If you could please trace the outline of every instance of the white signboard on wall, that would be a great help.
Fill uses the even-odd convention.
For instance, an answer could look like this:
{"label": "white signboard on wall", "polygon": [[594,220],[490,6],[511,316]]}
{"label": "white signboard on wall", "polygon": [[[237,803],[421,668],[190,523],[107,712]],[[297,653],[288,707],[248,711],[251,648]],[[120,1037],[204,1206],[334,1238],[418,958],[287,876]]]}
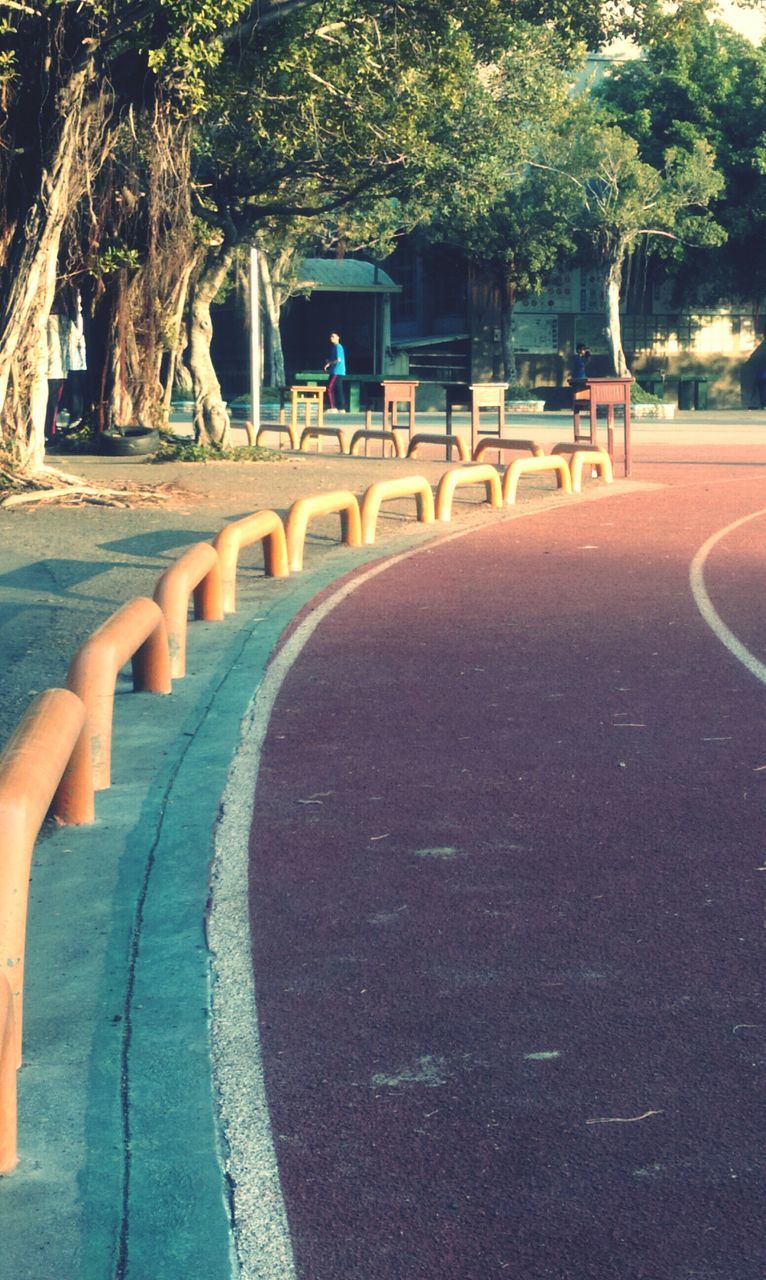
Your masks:
{"label": "white signboard on wall", "polygon": [[521,354],[555,354],[558,350],[558,316],[549,314],[541,315],[525,314],[519,315],[515,310],[512,323],[512,331],[515,350]]}
{"label": "white signboard on wall", "polygon": [[516,304],[516,310],[538,314],[546,312],[567,313],[576,313],[580,308],[580,269],[575,269],[559,271],[550,277],[541,293]]}

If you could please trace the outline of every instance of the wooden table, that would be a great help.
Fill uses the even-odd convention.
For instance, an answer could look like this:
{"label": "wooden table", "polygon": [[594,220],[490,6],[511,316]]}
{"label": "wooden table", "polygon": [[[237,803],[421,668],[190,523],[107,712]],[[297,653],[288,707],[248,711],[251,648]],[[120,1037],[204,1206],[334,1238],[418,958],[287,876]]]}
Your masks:
{"label": "wooden table", "polygon": [[[574,441],[586,440],[597,446],[597,416],[599,406],[607,408],[607,447],[610,458],[614,465],[614,405],[622,405],[624,417],[624,474],[629,477],[631,466],[631,394],[630,389],[634,379],[629,376],[619,377],[589,378],[584,384],[573,389]],[[580,413],[589,410],[590,434],[585,436],[580,429]]]}
{"label": "wooden table", "polygon": [[391,429],[396,428],[397,424],[397,404],[407,404],[409,411],[409,430],[411,435],[415,428],[415,391],[419,385],[419,381],[400,380],[383,380],[381,384],[383,389],[383,423],[384,429],[388,429],[388,417],[390,408],[391,420]]}
{"label": "wooden table", "polygon": [[317,412],[317,426],[321,428],[323,424],[323,412],[325,387],[318,384],[309,384],[307,385],[294,385],[290,387],[291,399],[291,426],[293,431],[297,430],[299,411],[302,406],[305,414],[305,427],[311,426],[311,414],[312,406],[316,404]]}
{"label": "wooden table", "polygon": [[470,384],[469,389],[471,393],[471,455],[473,456],[478,440],[477,438],[480,432],[480,415],[482,410],[490,409],[497,414],[497,435],[502,437],[504,428],[505,393],[509,386],[508,382],[498,383],[487,383]]}

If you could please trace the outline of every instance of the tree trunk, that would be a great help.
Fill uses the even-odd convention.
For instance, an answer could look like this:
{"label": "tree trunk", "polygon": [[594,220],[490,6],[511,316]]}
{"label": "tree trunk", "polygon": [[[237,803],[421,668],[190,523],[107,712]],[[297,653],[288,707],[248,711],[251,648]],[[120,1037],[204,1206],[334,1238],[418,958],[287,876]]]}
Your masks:
{"label": "tree trunk", "polygon": [[259,261],[266,323],[264,327],[265,371],[265,382],[272,387],[279,388],[286,384],[285,369],[280,327],[280,313],[283,299],[279,290],[274,288],[270,267],[266,256],[262,251],[259,255]]}
{"label": "tree trunk", "polygon": [[190,366],[192,374],[194,394],[194,430],[196,443],[228,449],[230,443],[230,420],[227,408],[221,397],[221,389],[210,354],[213,331],[211,304],[224,280],[234,257],[234,247],[226,245],[212,251],[191,290],[190,327]]}
{"label": "tree trunk", "polygon": [[512,385],[516,383],[518,378],[512,325],[515,296],[515,285],[504,276],[500,284],[501,343],[504,373],[504,378]]}
{"label": "tree trunk", "polygon": [[182,356],[186,341],[184,330],[184,314],[189,294],[189,287],[192,274],[199,262],[199,257],[195,253],[183,270],[178,281],[171,328],[169,353],[163,399],[163,415],[165,426],[169,421],[173,390],[179,373],[182,368]]}
{"label": "tree trunk", "polygon": [[629,376],[629,370],[622,346],[621,333],[620,298],[622,279],[624,252],[620,249],[613,260],[608,264],[605,284],[606,300],[606,335],[612,358],[614,373],[619,377]]}
{"label": "tree trunk", "polygon": [[[21,466],[33,470],[42,466],[44,454],[44,425],[47,390],[45,347],[47,318],[55,291],[56,267],[62,231],[84,187],[87,171],[86,148],[90,122],[104,123],[100,105],[90,109],[91,121],[86,118],[84,98],[91,71],[87,68],[73,75],[57,92],[56,128],[44,140],[44,149],[37,172],[31,173],[38,186],[27,202],[26,211],[12,226],[6,226],[0,270],[0,438],[12,447]],[[22,176],[11,169],[8,182],[23,182]]]}

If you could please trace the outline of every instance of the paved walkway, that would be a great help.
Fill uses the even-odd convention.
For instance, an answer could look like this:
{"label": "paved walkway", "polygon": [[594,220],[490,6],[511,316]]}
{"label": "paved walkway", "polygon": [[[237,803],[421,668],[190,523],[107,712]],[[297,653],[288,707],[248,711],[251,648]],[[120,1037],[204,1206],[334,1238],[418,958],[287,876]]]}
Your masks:
{"label": "paved walkway", "polygon": [[[761,1280],[766,1271],[762,1224],[765,1037],[763,916],[766,632],[763,585],[766,521],[763,458],[757,465],[646,462],[639,472],[671,487],[547,511],[432,546],[355,585],[312,634],[283,682],[264,747],[252,832],[251,904],[254,964],[267,1092],[297,1274],[303,1280],[482,1280],[499,1277],[617,1280]],[[696,565],[690,587],[690,565],[702,545],[721,534]],[[734,638],[743,646],[736,658],[721,642]]]}

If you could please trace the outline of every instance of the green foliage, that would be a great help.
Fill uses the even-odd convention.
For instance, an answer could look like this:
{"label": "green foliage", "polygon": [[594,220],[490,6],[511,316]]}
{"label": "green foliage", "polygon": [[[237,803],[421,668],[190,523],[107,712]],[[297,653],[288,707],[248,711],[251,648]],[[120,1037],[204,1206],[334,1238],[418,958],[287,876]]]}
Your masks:
{"label": "green foliage", "polygon": [[160,447],[147,461],[156,463],[163,462],[180,462],[203,463],[227,461],[232,462],[263,462],[284,461],[284,454],[258,446],[242,446],[225,449],[199,444],[189,441],[166,437],[162,441]]}
{"label": "green foliage", "polygon": [[631,395],[631,403],[636,404],[659,405],[664,403],[662,398],[648,392],[637,383],[635,380],[631,385],[630,393]]}
{"label": "green foliage", "polygon": [[719,194],[724,183],[715,165],[715,155],[706,140],[696,139],[686,146],[679,144],[665,149],[657,166],[643,161],[638,143],[596,108],[586,103],[580,108],[580,126],[556,159],[580,193],[579,229],[591,240],[599,259],[607,264],[620,262],[640,239],[664,238],[676,243],[720,243],[725,235],[708,210],[709,202]]}
{"label": "green foliage", "polygon": [[619,68],[602,86],[599,93],[622,128],[636,140],[642,160],[657,167],[663,163],[663,151],[669,147],[691,154],[701,145],[715,156],[721,184],[710,198],[710,216],[723,229],[725,236],[688,236],[699,248],[685,254],[675,270],[679,302],[717,301],[723,296],[760,300],[766,290],[766,261],[762,252],[766,219],[766,53],[713,17],[706,0],[684,0],[671,13],[658,13],[647,30],[645,57]]}

